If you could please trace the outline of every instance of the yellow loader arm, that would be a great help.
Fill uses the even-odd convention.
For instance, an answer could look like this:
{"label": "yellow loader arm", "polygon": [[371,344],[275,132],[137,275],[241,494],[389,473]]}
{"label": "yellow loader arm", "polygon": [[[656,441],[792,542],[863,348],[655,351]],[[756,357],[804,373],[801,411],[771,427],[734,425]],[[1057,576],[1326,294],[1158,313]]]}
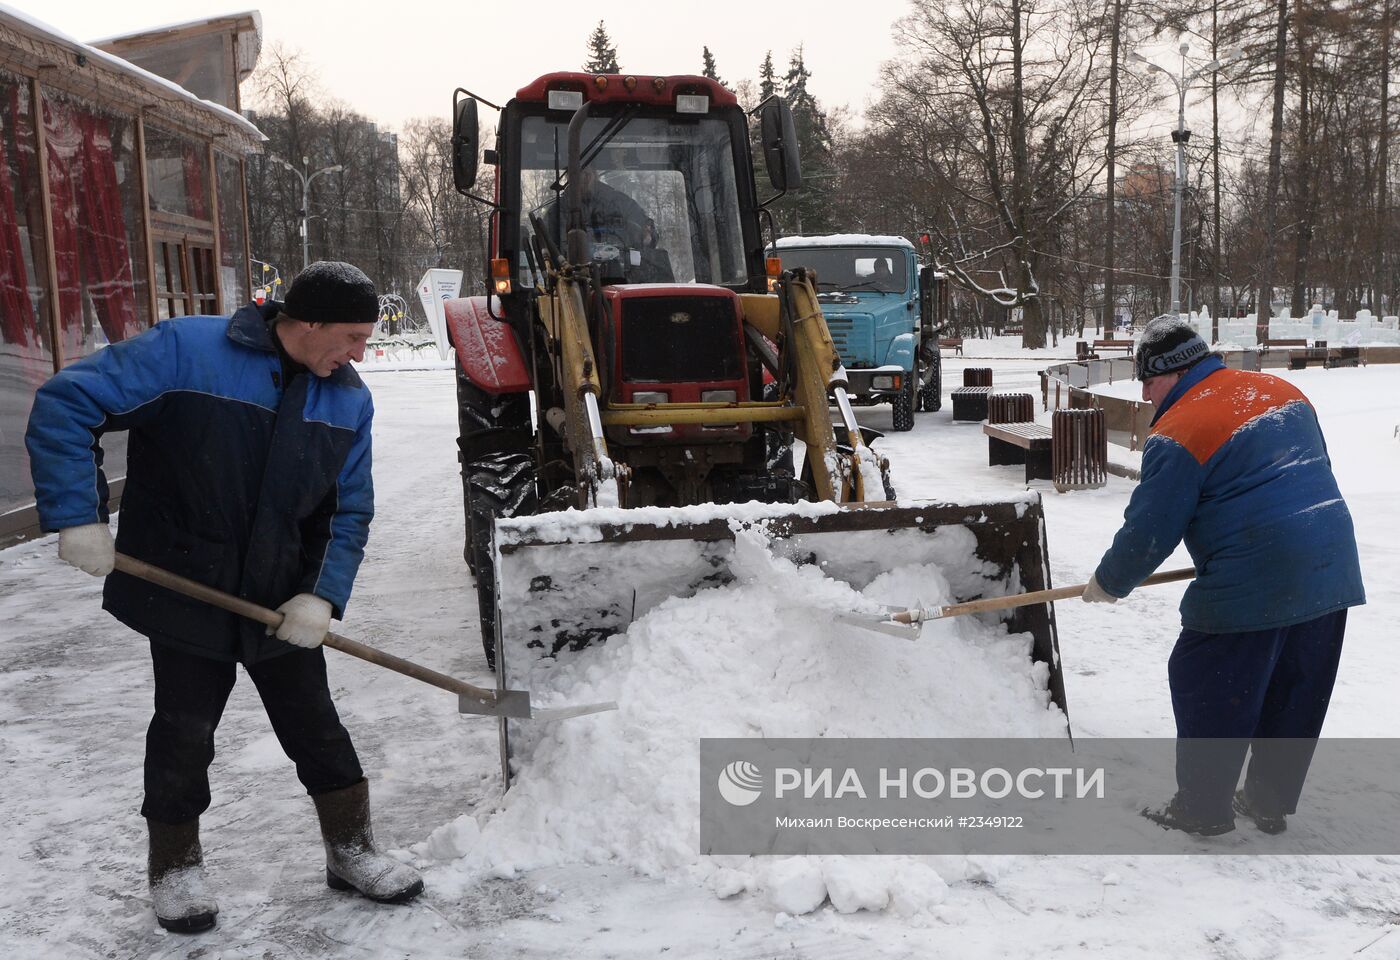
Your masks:
{"label": "yellow loader arm", "polygon": [[[865,445],[848,397],[846,375],[807,273],[801,269],[782,274],[776,295],[746,294],[740,296],[745,320],[775,344],[791,340],[790,349],[795,351],[796,361],[792,387],[795,402],[805,413],[795,428],[796,436],[807,445],[807,461],[811,466],[818,499],[839,502],[862,502],[885,499],[881,476],[887,465]],[[829,409],[828,393],[833,396],[852,453],[841,454]]]}

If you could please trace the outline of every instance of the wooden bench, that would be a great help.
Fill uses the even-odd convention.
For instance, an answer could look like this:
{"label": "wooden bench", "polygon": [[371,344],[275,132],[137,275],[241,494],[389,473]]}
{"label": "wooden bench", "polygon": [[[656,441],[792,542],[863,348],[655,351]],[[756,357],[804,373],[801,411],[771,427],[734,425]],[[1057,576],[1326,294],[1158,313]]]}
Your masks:
{"label": "wooden bench", "polygon": [[989,398],[993,390],[991,386],[965,386],[952,390],[953,421],[970,421],[974,422],[986,420]]}
{"label": "wooden bench", "polygon": [[1132,354],[1134,347],[1134,342],[1131,340],[1120,340],[1119,339],[1096,339],[1093,343],[1095,353],[1105,350],[1121,350],[1128,354]]}
{"label": "wooden bench", "polygon": [[1306,347],[1302,349],[1291,349],[1288,353],[1289,369],[1298,370],[1315,365],[1328,366],[1329,350],[1325,347]]}
{"label": "wooden bench", "polygon": [[962,356],[963,338],[959,337],[953,338],[938,338],[938,346],[940,350],[947,349],[951,349],[955,351],[956,355]]}
{"label": "wooden bench", "polygon": [[1355,367],[1361,365],[1363,359],[1360,347],[1340,347],[1327,349],[1324,343],[1320,342],[1319,347],[1327,351],[1327,359],[1324,364],[1324,368],[1347,367]]}
{"label": "wooden bench", "polygon": [[1052,448],[1052,430],[1037,423],[984,424],[982,429],[989,439],[988,461],[990,466],[1014,464],[1025,464],[1025,480],[1053,479]]}
{"label": "wooden bench", "polygon": [[981,421],[987,419],[988,403],[992,388],[992,369],[967,367],[963,371],[963,386],[952,391],[953,413],[953,421]]}

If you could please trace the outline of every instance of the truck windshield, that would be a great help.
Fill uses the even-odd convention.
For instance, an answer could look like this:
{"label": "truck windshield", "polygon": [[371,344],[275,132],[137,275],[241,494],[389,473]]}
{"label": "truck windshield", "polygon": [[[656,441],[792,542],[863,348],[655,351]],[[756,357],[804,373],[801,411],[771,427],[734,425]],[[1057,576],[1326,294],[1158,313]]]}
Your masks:
{"label": "truck windshield", "polygon": [[[574,187],[581,193],[582,227],[588,234],[593,259],[616,260],[626,282],[699,282],[733,286],[748,282],[729,123],[716,115],[696,119],[637,115],[605,136]],[[522,236],[530,235],[529,213],[535,213],[553,235],[559,249],[566,250],[564,202],[554,191],[556,172],[566,168],[568,114],[523,117],[520,130]],[[611,118],[602,113],[588,117],[581,138],[586,150]],[[528,268],[522,255],[520,274],[528,276]]]}
{"label": "truck windshield", "polygon": [[777,251],[785,266],[802,266],[815,270],[821,291],[841,290],[903,293],[908,288],[906,258],[902,251],[885,247],[816,247],[808,248],[780,246]]}

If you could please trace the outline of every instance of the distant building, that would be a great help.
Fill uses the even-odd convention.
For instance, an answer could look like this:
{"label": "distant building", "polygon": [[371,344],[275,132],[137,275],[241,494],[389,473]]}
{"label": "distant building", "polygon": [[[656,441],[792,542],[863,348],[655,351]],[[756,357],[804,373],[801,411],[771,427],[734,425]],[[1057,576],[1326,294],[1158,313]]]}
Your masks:
{"label": "distant building", "polygon": [[1133,163],[1120,179],[1119,196],[1125,200],[1137,200],[1158,201],[1170,196],[1173,183],[1173,175],[1171,171],[1154,164],[1144,163]]}
{"label": "distant building", "polygon": [[[256,12],[218,18],[87,45],[8,8],[0,7],[0,543],[37,533],[24,432],[35,389],[62,366],[173,316],[231,311],[249,295],[244,161],[265,139],[239,112],[238,82],[250,72],[258,57],[260,22]],[[124,446],[106,443],[108,477],[124,474]]]}

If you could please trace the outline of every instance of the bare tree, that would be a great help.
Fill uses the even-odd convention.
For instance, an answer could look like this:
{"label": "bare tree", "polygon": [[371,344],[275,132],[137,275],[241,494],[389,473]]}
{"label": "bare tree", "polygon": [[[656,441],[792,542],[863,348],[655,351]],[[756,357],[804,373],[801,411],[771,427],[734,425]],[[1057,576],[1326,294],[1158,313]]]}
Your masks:
{"label": "bare tree", "polygon": [[1380,116],[1377,199],[1375,209],[1374,245],[1370,302],[1372,312],[1378,316],[1384,313],[1383,291],[1385,287],[1384,270],[1384,257],[1387,217],[1390,125],[1389,111],[1391,58],[1395,24],[1392,0],[1383,0],[1383,9],[1379,24],[1381,36],[1380,81]]}
{"label": "bare tree", "polygon": [[1024,345],[1037,348],[1045,343],[1048,325],[1041,303],[1044,253],[1071,208],[1082,200],[1104,168],[1102,99],[1106,89],[1107,41],[1096,6],[1086,0],[913,0],[911,13],[896,25],[896,35],[904,56],[885,71],[885,87],[911,105],[921,101],[945,117],[967,117],[970,121],[941,124],[944,141],[925,144],[929,170],[962,200],[929,224],[938,237],[937,263],[958,284],[1003,306],[1022,309]]}

